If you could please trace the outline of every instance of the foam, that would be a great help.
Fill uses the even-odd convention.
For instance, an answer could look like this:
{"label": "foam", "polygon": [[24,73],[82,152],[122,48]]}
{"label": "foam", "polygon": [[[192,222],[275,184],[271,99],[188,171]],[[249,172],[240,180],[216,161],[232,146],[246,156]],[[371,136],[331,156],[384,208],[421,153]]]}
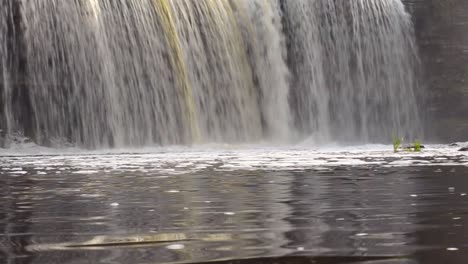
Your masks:
{"label": "foam", "polygon": [[459,147],[452,147],[436,144],[427,146],[422,152],[406,152],[394,153],[391,145],[373,145],[312,148],[300,145],[292,146],[244,145],[227,147],[210,145],[206,146],[187,147],[149,148],[138,150],[131,149],[89,151],[80,149],[47,149],[46,153],[43,148],[39,148],[37,152],[32,151],[20,152],[14,150],[2,150],[0,164],[2,168],[1,174],[25,174],[32,171],[42,175],[44,171],[70,171],[74,174],[91,174],[125,172],[138,172],[146,174],[178,175],[211,169],[219,171],[250,170],[290,170],[323,169],[341,166],[379,166],[392,167],[415,166],[468,166],[468,155],[464,152],[458,152]]}

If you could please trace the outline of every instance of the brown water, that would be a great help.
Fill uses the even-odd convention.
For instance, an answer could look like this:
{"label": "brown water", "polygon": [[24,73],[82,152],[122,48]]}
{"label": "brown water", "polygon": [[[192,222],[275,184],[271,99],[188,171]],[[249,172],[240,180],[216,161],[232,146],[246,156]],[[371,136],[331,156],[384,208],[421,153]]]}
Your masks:
{"label": "brown water", "polygon": [[[231,150],[213,154],[210,160],[201,152],[172,151],[155,153],[62,154],[6,156],[0,158],[0,263],[203,263],[207,262],[248,264],[259,263],[465,263],[468,258],[468,168],[466,155],[431,152],[427,154],[398,155],[383,151],[378,152],[311,154],[324,162],[320,165],[304,165],[305,150],[295,156],[287,151],[264,150],[258,152]],[[268,166],[259,153],[272,157],[271,164],[283,164],[282,168]],[[238,161],[244,157],[243,167]]]}

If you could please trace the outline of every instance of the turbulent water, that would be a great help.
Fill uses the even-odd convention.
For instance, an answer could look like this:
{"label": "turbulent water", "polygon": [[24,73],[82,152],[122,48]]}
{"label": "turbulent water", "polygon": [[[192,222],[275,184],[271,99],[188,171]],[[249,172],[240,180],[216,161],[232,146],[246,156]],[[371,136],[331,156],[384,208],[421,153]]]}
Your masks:
{"label": "turbulent water", "polygon": [[393,135],[419,136],[419,118],[415,92],[418,87],[415,75],[417,57],[411,21],[400,0],[366,0],[346,1],[324,0],[205,0],[199,1],[177,0],[27,0],[0,0],[0,7],[0,118],[6,146],[12,135],[18,134],[31,137],[35,143],[47,145],[66,142],[92,147],[186,144],[213,142],[257,142],[262,141],[285,142],[299,138],[311,138],[316,142],[369,142],[388,141]]}

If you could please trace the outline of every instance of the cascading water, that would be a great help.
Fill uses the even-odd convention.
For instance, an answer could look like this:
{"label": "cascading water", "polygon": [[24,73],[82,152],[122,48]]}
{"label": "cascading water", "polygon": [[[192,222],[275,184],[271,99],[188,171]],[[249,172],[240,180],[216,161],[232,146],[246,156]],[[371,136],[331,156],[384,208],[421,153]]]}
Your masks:
{"label": "cascading water", "polygon": [[0,2],[2,4],[2,8],[0,10],[0,75],[0,88],[2,93],[0,95],[0,101],[2,105],[2,115],[0,116],[0,120],[4,125],[0,126],[1,131],[0,136],[4,136],[10,131],[3,131],[9,129],[11,122],[8,118],[12,116],[11,111],[11,106],[6,102],[5,98],[10,97],[10,74],[8,64],[8,19],[9,9],[6,3]]}
{"label": "cascading water", "polygon": [[415,72],[418,62],[418,57],[411,20],[400,1],[390,0],[361,0],[345,1],[323,0],[319,1],[297,0],[285,0],[285,16],[290,44],[290,64],[296,78],[292,85],[292,102],[296,117],[296,121],[304,133],[312,135],[315,140],[329,140],[371,142],[381,141],[386,142],[397,135],[409,137],[420,136],[420,120],[415,93],[418,83]]}
{"label": "cascading water", "polygon": [[[57,140],[64,140],[90,147],[186,144],[209,142],[234,142],[283,141],[310,136],[319,142],[341,141],[346,142],[388,141],[393,135],[413,135],[418,133],[419,120],[415,91],[417,85],[414,70],[417,65],[417,56],[410,18],[399,0],[357,0],[351,1],[329,0],[202,0],[198,1],[180,0],[0,0],[0,48],[1,130],[29,134],[38,144],[50,144]],[[19,84],[11,81],[11,71],[19,71],[27,95],[13,96]],[[14,48],[6,43],[12,36],[9,24],[19,25],[14,35],[22,44]],[[20,16],[10,23],[12,9],[6,7],[17,6]],[[10,60],[22,61],[22,66],[10,67]],[[26,109],[15,111],[14,105],[27,105]]]}
{"label": "cascading water", "polygon": [[[15,21],[19,14],[17,6],[8,0],[0,0],[0,146],[3,145],[13,137],[23,132],[17,129],[20,122],[24,122],[28,123],[28,117],[25,115],[29,107],[28,103],[21,104],[27,96],[26,89],[23,85],[22,81],[18,78],[23,71],[19,66],[21,58],[17,55],[21,45],[16,33],[20,30]],[[30,128],[30,124],[24,124],[22,130]]]}

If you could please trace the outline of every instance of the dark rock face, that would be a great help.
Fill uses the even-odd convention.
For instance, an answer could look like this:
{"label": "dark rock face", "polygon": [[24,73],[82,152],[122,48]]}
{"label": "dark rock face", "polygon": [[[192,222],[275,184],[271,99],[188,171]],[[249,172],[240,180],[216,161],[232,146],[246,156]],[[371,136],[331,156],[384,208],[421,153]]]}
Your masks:
{"label": "dark rock face", "polygon": [[413,16],[422,61],[425,90],[428,97],[426,107],[428,136],[439,141],[449,142],[451,141],[468,141],[468,0],[403,0]]}

